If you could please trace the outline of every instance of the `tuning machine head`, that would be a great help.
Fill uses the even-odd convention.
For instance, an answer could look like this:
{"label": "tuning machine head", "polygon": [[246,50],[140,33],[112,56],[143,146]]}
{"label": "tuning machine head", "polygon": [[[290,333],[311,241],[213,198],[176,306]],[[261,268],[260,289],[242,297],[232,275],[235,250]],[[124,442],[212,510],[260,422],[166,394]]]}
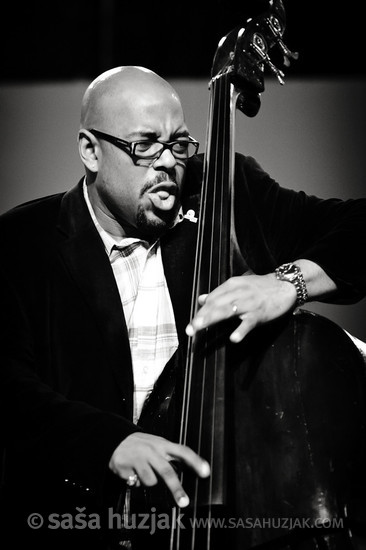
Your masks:
{"label": "tuning machine head", "polygon": [[268,9],[262,14],[247,19],[245,25],[234,29],[220,40],[212,68],[212,81],[228,74],[238,93],[238,108],[248,116],[255,116],[260,106],[260,95],[264,90],[264,78],[266,68],[276,77],[280,84],[284,84],[284,73],[281,67],[289,67],[291,60],[298,60],[298,53],[290,50],[283,42],[283,36],[286,25],[286,17],[282,0],[268,0]]}

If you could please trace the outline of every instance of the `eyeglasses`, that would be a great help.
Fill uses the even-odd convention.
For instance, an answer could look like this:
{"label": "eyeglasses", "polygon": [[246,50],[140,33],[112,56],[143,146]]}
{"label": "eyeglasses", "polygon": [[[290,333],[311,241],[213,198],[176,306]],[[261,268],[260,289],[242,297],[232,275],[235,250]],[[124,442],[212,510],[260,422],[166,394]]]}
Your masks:
{"label": "eyeglasses", "polygon": [[195,140],[190,136],[185,139],[176,140],[171,142],[162,142],[150,140],[145,140],[130,142],[95,129],[88,129],[92,134],[111,143],[125,152],[130,156],[136,165],[150,166],[161,156],[165,149],[169,149],[172,154],[176,159],[184,161],[196,154],[198,152],[199,142]]}

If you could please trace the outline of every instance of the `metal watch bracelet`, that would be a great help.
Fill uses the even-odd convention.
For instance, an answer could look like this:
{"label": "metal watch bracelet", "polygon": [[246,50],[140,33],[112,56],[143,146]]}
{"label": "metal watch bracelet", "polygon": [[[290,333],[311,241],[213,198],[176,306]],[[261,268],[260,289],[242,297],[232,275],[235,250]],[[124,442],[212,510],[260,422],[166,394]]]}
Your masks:
{"label": "metal watch bracelet", "polygon": [[275,273],[277,279],[287,281],[291,283],[295,286],[297,296],[296,307],[302,306],[306,302],[308,298],[308,294],[305,280],[299,266],[293,263],[286,263],[276,268]]}

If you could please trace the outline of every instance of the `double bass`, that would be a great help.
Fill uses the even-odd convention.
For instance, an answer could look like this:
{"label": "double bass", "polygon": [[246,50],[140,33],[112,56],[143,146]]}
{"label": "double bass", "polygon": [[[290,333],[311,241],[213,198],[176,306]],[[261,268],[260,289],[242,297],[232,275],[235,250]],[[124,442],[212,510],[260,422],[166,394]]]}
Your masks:
{"label": "double bass", "polygon": [[[191,500],[190,509],[178,510],[164,490],[131,489],[131,510],[153,511],[160,523],[161,529],[153,534],[161,550],[221,550],[224,545],[231,550],[245,550],[257,547],[314,550],[321,547],[344,550],[353,548],[352,531],[357,522],[365,486],[361,473],[366,441],[364,390],[365,386],[364,361],[359,351],[340,327],[324,317],[302,310],[297,310],[268,325],[256,328],[239,344],[231,344],[228,337],[236,321],[229,321],[205,330],[188,340],[182,375],[166,376],[155,396],[144,409],[140,423],[148,431],[171,437],[173,430],[178,441],[190,447],[211,464],[211,476],[206,480],[197,479],[189,472],[179,471],[182,482]],[[237,110],[249,117],[256,116],[260,108],[265,73],[269,70],[283,85],[284,73],[277,66],[278,59],[285,68],[298,55],[289,50],[282,40],[286,25],[285,9],[282,0],[268,0],[267,10],[234,29],[221,40],[214,58],[209,88],[210,96],[204,167],[192,285],[191,319],[199,307],[198,297],[211,291],[233,275],[242,274],[251,269],[238,243],[235,228],[235,118]],[[139,542],[139,534],[126,529],[125,540],[118,546],[132,549],[146,547],[146,538]],[[169,535],[166,531],[166,509],[169,514]]]}

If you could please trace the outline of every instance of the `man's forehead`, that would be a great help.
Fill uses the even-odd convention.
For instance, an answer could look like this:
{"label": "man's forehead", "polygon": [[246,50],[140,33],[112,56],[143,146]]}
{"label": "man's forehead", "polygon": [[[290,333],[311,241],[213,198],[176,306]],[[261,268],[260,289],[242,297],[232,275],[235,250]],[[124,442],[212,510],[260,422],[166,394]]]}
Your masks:
{"label": "man's forehead", "polygon": [[113,103],[106,101],[104,108],[104,121],[107,121],[110,126],[122,128],[130,134],[142,135],[146,136],[151,135],[160,135],[163,133],[174,133],[186,128],[182,109],[179,102],[166,100],[147,95],[143,96],[137,96],[130,95],[129,98],[118,99]]}

